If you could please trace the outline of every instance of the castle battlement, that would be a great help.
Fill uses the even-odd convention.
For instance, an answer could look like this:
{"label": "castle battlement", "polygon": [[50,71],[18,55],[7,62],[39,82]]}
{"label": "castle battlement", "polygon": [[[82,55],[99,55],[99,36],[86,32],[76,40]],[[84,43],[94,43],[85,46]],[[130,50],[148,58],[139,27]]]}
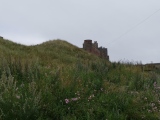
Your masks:
{"label": "castle battlement", "polygon": [[98,42],[96,41],[95,40],[93,44],[92,41],[93,40],[84,40],[83,47],[83,49],[89,52],[98,56],[102,58],[106,58],[105,59],[109,60],[108,52],[107,48],[103,47],[98,47]]}

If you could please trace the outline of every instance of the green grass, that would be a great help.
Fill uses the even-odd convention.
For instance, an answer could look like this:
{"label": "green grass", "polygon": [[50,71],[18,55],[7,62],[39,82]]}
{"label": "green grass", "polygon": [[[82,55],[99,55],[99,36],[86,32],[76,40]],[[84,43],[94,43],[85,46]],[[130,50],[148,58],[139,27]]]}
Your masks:
{"label": "green grass", "polygon": [[140,66],[136,66],[132,63],[123,62],[111,63],[103,59],[101,59],[65,41],[59,40],[48,41],[39,45],[29,46],[20,45],[7,40],[0,39],[0,113],[0,119],[5,120],[19,120],[23,119],[30,120],[107,120],[156,120],[160,119],[160,89],[154,84],[156,81],[158,86],[159,82],[159,77],[158,72],[143,72]]}

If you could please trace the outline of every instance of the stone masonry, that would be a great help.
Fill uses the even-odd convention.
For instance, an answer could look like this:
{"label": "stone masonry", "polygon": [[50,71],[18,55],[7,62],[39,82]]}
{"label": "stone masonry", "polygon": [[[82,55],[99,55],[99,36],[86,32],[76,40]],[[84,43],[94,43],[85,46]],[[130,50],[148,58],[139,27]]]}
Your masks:
{"label": "stone masonry", "polygon": [[108,52],[107,48],[102,47],[98,47],[98,45],[97,41],[94,41],[94,43],[92,43],[92,40],[84,40],[83,47],[83,49],[89,52],[98,56],[102,58],[104,58],[108,60],[109,60]]}

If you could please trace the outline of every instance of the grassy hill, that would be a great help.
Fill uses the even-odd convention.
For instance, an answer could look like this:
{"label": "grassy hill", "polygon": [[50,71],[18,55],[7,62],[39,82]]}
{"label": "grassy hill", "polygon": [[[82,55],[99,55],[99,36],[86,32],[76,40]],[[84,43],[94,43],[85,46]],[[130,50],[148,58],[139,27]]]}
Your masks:
{"label": "grassy hill", "polygon": [[0,112],[0,119],[5,120],[13,119],[40,120],[89,120],[144,120],[156,120],[160,119],[160,99],[159,78],[157,72],[144,72],[140,66],[137,66],[132,63],[119,63],[121,62],[111,63],[103,59],[101,59],[65,41],[59,40],[48,41],[38,45],[30,46],[26,46],[19,44],[0,38]]}
{"label": "grassy hill", "polygon": [[59,40],[48,41],[43,43],[39,45],[31,46],[27,46],[14,43],[8,40],[6,40],[0,39],[0,54],[4,56],[11,56],[24,59],[34,59],[32,58],[38,59],[40,60],[42,64],[47,65],[47,64],[59,66],[64,65],[69,65],[74,63],[77,61],[92,60],[90,59],[98,60],[99,58],[91,54],[89,54],[83,50],[65,41]]}

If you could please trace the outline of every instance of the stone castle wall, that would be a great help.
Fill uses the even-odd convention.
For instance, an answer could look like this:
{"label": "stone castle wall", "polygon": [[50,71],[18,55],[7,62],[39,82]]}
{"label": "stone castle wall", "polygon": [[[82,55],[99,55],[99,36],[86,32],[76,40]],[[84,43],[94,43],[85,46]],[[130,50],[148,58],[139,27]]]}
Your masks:
{"label": "stone castle wall", "polygon": [[108,52],[107,48],[99,47],[98,48],[98,44],[96,40],[93,44],[92,41],[93,40],[84,40],[83,47],[83,49],[89,52],[98,56],[102,58],[104,58],[108,60],[109,60]]}

